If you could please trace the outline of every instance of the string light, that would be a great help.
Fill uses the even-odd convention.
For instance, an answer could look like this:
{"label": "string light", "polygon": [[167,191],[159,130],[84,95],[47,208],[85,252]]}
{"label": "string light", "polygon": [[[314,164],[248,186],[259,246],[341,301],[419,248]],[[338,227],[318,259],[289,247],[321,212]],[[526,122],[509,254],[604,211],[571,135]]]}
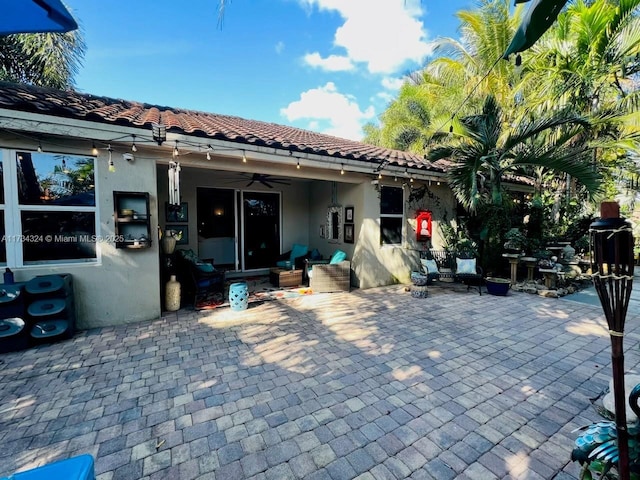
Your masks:
{"label": "string light", "polygon": [[211,159],[211,152],[212,148],[211,145],[208,145],[207,147],[206,158],[209,162]]}
{"label": "string light", "polygon": [[414,183],[414,179],[412,175],[410,178],[410,183]]}
{"label": "string light", "polygon": [[406,169],[405,167],[404,176],[407,177],[409,176],[408,171],[407,167]]}
{"label": "string light", "polygon": [[175,146],[173,152],[173,156],[174,158],[179,156],[178,142],[176,139],[175,144]]}
{"label": "string light", "polygon": [[40,142],[38,142],[37,152],[40,153],[44,152],[43,151],[42,147]]}
{"label": "string light", "polygon": [[378,175],[378,179],[382,179],[383,178],[381,172],[379,172]]}
{"label": "string light", "polygon": [[398,181],[397,176],[394,175],[394,182],[397,182]]}
{"label": "string light", "polygon": [[344,166],[342,163],[341,166],[340,174],[343,175],[345,174]]}
{"label": "string light", "polygon": [[137,147],[135,141],[136,135],[134,134],[132,134],[132,142],[131,151],[133,152],[137,152]]}
{"label": "string light", "polygon": [[95,144],[95,142],[92,142],[92,151],[91,151],[93,156],[97,156],[98,154],[98,150]]}
{"label": "string light", "polygon": [[243,149],[242,161],[243,163],[247,163],[247,159],[245,151]]}
{"label": "string light", "polygon": [[114,162],[112,156],[112,149],[110,144],[109,144],[107,149],[108,153],[108,168],[109,172],[113,172],[112,173],[116,171]]}
{"label": "string light", "polygon": [[300,170],[299,169],[301,168],[299,158],[297,162],[296,169]]}

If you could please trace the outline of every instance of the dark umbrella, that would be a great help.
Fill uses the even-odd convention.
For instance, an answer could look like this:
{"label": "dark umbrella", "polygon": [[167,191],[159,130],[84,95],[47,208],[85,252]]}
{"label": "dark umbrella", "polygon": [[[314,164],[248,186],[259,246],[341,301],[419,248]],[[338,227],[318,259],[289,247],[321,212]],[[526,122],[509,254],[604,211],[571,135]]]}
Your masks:
{"label": "dark umbrella", "polygon": [[21,33],[32,33],[51,32],[64,33],[78,28],[77,23],[60,0],[3,0],[0,6],[0,35],[7,35]]}
{"label": "dark umbrella", "polygon": [[[504,55],[503,58],[507,59],[509,55],[523,51],[531,47],[548,29],[553,23],[561,10],[567,2],[567,0],[533,0]],[[528,2],[530,0],[516,0],[516,4]]]}
{"label": "dark umbrella", "polygon": [[634,267],[634,257],[633,252],[634,242],[630,223],[619,216],[619,205],[615,202],[603,202],[601,206],[601,218],[590,225],[592,253],[593,282],[601,302],[608,325],[612,349],[612,360],[615,415],[619,458],[618,463],[619,479],[629,480],[629,458],[628,435],[626,420],[626,396],[624,382],[624,363],[623,340],[626,315],[633,283]]}

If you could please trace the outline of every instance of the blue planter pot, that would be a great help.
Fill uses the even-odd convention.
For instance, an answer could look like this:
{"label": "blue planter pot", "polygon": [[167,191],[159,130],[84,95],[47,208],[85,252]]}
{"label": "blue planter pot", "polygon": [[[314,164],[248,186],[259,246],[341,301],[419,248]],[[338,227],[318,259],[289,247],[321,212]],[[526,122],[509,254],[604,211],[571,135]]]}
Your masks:
{"label": "blue planter pot", "polygon": [[488,277],[485,281],[486,287],[489,294],[500,296],[506,296],[510,287],[510,281],[506,279]]}

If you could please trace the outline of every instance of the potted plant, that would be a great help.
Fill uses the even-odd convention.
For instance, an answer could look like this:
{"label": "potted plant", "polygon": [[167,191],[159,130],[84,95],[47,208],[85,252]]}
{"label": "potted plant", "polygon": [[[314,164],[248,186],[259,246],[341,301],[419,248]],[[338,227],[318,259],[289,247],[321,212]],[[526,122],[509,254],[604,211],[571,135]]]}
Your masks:
{"label": "potted plant", "polygon": [[485,280],[487,291],[490,294],[500,296],[506,296],[512,282],[508,279],[496,277],[487,277]]}
{"label": "potted plant", "polygon": [[508,253],[521,253],[524,249],[527,244],[527,238],[525,234],[518,228],[512,228],[506,232],[504,236],[505,242],[503,246]]}

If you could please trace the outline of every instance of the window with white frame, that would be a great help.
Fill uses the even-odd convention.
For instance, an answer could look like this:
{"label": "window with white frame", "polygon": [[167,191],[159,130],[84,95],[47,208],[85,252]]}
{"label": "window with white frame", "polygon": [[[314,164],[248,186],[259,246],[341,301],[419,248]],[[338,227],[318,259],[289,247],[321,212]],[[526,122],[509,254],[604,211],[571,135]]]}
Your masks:
{"label": "window with white frame", "polygon": [[381,245],[402,245],[402,234],[404,214],[404,196],[403,189],[399,187],[381,186],[380,189],[380,239]]}
{"label": "window with white frame", "polygon": [[61,154],[20,151],[13,151],[3,154],[2,179],[0,199],[2,238],[0,249],[0,262],[17,267],[34,264],[93,262],[97,260],[96,243],[97,224],[95,185],[95,158],[89,157]]}

